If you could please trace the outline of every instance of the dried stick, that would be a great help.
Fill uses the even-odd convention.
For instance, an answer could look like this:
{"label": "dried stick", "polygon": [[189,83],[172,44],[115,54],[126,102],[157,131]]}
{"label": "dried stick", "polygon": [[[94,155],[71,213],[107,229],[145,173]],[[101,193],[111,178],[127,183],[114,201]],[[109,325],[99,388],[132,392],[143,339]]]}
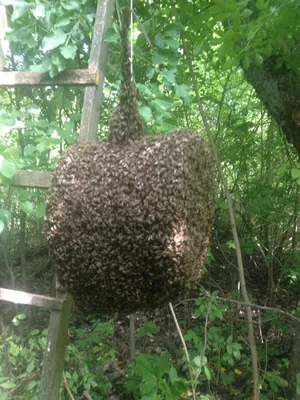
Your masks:
{"label": "dried stick", "polygon": [[[193,87],[195,92],[198,107],[206,132],[208,136],[219,175],[221,181],[224,189],[228,206],[229,216],[236,252],[237,262],[242,296],[245,303],[250,303],[246,283],[241,248],[238,234],[235,220],[235,216],[232,199],[230,193],[225,175],[224,175],[219,157],[214,141],[214,137],[210,128],[208,121],[199,93],[199,89],[191,58],[189,56],[185,39],[183,32],[181,36],[183,47],[183,51],[187,61],[192,80]],[[250,305],[246,306],[246,311],[248,326],[248,337],[251,354],[253,385],[253,400],[259,400],[260,396],[259,379],[259,366],[256,343],[254,334],[252,312]],[[175,16],[177,16],[176,10],[173,0],[172,2],[173,8]]]}
{"label": "dried stick", "polygon": [[68,384],[66,376],[64,370],[63,372],[63,376],[65,387],[71,400],[75,400],[75,398],[72,393]]}
{"label": "dried stick", "polygon": [[[187,348],[186,343],[183,336],[175,313],[171,302],[170,301],[169,306],[170,310],[175,324],[182,343],[184,351],[188,364],[189,371],[190,375],[190,379],[193,380],[193,372],[191,367],[191,363],[189,355]],[[192,384],[192,390],[193,400],[196,400],[195,384]]]}
{"label": "dried stick", "polygon": [[[214,141],[213,135],[209,125],[207,117],[200,98],[198,85],[191,60],[188,55],[186,43],[183,35],[182,34],[183,49],[188,63],[199,110],[206,132],[207,133],[215,160],[220,179],[224,188],[225,193],[228,206],[229,216],[236,252],[237,262],[242,296],[245,303],[250,304],[246,283],[240,243],[235,220],[235,215],[232,200],[226,178],[223,172],[220,161]],[[253,400],[259,400],[260,396],[259,379],[259,372],[257,350],[254,333],[253,324],[253,320],[251,306],[247,304],[246,311],[248,326],[248,337],[251,354],[253,385]]]}
{"label": "dried stick", "polygon": [[[205,289],[205,297],[209,298],[213,300],[219,300],[223,302],[227,302],[232,303],[239,305],[243,305],[262,310],[270,311],[284,315],[285,315],[294,320],[300,322],[300,318],[299,318],[292,314],[279,308],[270,307],[266,306],[259,305],[255,303],[246,302],[238,300],[236,300],[224,297],[210,295]],[[198,298],[190,298],[181,301],[174,306],[174,308],[175,308],[184,303],[198,300]]]}

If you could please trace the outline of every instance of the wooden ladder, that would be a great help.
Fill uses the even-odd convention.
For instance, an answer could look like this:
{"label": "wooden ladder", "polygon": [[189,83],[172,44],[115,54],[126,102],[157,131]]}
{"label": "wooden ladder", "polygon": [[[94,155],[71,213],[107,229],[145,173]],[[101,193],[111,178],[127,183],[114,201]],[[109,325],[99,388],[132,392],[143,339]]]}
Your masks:
{"label": "wooden ladder", "polygon": [[[103,93],[103,88],[107,59],[107,45],[104,39],[105,32],[111,25],[114,4],[113,0],[99,0],[96,14],[89,65],[87,70],[66,71],[51,80],[47,74],[28,72],[0,72],[0,88],[27,86],[82,86],[86,87],[85,92],[79,138],[78,142],[96,140]],[[0,288],[0,300],[20,304],[25,304],[50,309],[50,315],[48,335],[41,376],[41,382],[39,400],[58,400],[63,372],[65,354],[68,336],[68,329],[72,305],[71,295],[58,291],[56,298],[32,294],[24,292]],[[52,178],[51,173],[39,171],[18,171],[12,184],[17,187],[46,189],[50,187]]]}

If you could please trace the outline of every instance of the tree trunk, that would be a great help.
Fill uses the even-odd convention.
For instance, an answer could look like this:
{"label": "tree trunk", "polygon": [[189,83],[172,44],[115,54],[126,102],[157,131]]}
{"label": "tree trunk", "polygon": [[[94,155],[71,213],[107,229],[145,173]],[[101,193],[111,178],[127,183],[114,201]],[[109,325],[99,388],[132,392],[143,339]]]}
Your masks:
{"label": "tree trunk", "polygon": [[[287,390],[288,398],[288,399],[295,400],[300,400],[300,395],[297,395],[297,376],[300,372],[300,322],[296,322],[296,327],[295,336],[293,344],[291,356],[288,373],[287,374],[287,380],[289,383],[288,392]],[[299,315],[298,313],[298,317],[299,319]]]}

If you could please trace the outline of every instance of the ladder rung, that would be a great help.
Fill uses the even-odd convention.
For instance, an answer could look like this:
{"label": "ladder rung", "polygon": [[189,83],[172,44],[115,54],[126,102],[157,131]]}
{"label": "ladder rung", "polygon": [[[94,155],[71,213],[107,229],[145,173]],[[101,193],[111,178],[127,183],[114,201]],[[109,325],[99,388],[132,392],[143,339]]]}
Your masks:
{"label": "ladder rung", "polygon": [[100,74],[99,70],[93,69],[80,69],[78,70],[64,71],[55,77],[54,78],[50,78],[48,73],[26,72],[19,71],[9,72],[0,72],[0,88],[8,88],[30,86],[36,87],[55,86],[98,86],[100,81]]}
{"label": "ladder rung", "polygon": [[51,185],[52,175],[50,172],[36,171],[32,171],[21,170],[17,171],[13,181],[11,185],[17,187],[33,188],[48,189]]}
{"label": "ladder rung", "polygon": [[28,293],[22,291],[0,288],[0,300],[5,301],[11,302],[17,304],[31,305],[36,306],[41,308],[45,308],[58,311],[62,310],[64,299],[50,297],[36,294]]}

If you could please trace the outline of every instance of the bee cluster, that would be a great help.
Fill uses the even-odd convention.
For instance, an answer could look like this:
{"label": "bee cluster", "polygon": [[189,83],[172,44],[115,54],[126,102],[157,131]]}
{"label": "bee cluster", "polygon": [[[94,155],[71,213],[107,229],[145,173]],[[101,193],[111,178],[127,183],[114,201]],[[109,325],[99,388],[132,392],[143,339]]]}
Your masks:
{"label": "bee cluster", "polygon": [[[45,229],[53,259],[53,264],[61,285],[72,294],[75,302],[79,308],[88,313],[104,313],[144,311],[156,309],[186,294],[197,282],[201,276],[208,246],[213,217],[214,184],[211,154],[207,144],[196,131],[183,129],[168,135],[143,136],[143,125],[138,112],[136,101],[136,90],[123,61],[123,83],[121,87],[120,104],[112,116],[110,127],[110,136],[108,140],[81,143],[71,146],[62,157],[54,174],[47,203]],[[123,42],[125,33],[122,28]]]}

